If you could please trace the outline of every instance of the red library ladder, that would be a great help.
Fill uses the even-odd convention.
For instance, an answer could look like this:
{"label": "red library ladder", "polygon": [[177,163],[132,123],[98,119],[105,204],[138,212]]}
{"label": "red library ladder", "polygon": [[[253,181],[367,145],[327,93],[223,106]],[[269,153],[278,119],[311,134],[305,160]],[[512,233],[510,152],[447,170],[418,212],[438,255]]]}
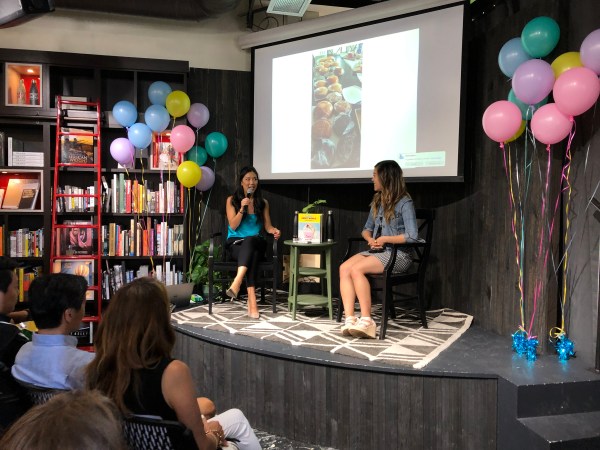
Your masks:
{"label": "red library ladder", "polygon": [[[90,343],[92,342],[94,325],[100,321],[102,315],[101,256],[102,243],[100,238],[101,222],[101,111],[99,101],[91,102],[66,99],[58,96],[56,103],[57,112],[54,175],[52,195],[52,219],[50,265],[50,271],[73,273],[84,276],[88,281],[88,294],[93,293],[94,303],[91,315],[87,309],[83,321],[90,324]],[[63,248],[71,238],[71,231],[75,228],[83,232],[84,239],[89,238],[89,234],[86,230],[92,230],[91,254],[76,254]],[[80,141],[84,138],[92,137],[93,163],[86,163],[89,156],[84,156]],[[93,181],[94,189],[93,193],[85,189],[85,184],[69,193],[65,192],[65,181],[81,184]],[[62,161],[61,156],[63,149],[66,155],[79,155],[76,162]],[[81,127],[93,127],[89,132],[85,129],[70,127],[71,123]],[[76,176],[70,175],[67,180],[68,172],[77,172]],[[79,143],[75,142],[79,136]],[[69,207],[78,204],[73,208]]]}

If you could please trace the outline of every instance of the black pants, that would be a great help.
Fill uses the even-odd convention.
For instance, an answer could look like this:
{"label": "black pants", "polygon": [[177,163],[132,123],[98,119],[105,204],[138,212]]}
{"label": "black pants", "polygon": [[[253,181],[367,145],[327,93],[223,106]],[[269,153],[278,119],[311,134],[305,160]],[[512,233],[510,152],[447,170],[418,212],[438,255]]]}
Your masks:
{"label": "black pants", "polygon": [[260,261],[265,253],[266,247],[266,240],[258,236],[252,236],[243,239],[240,243],[240,238],[231,238],[227,240],[226,245],[230,253],[232,259],[236,260],[238,264],[238,267],[243,266],[247,267],[246,279],[247,287],[254,287],[258,276],[258,266]]}

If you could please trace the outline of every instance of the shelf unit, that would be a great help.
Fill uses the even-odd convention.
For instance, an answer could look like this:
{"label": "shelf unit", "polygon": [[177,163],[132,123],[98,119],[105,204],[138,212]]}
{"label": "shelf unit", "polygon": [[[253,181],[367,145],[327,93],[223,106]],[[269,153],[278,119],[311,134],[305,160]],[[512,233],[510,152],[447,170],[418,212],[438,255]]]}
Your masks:
{"label": "shelf unit", "polygon": [[[143,113],[150,104],[147,94],[148,88],[155,81],[165,81],[175,90],[186,91],[189,66],[186,61],[177,61],[52,52],[0,49],[0,85],[5,86],[7,76],[13,76],[6,63],[39,66],[40,105],[15,105],[7,96],[7,89],[0,91],[0,132],[6,137],[14,137],[29,144],[32,150],[43,152],[43,167],[8,167],[6,157],[6,139],[0,142],[0,154],[5,154],[4,160],[0,159],[0,175],[0,189],[2,178],[12,173],[29,171],[39,174],[41,188],[36,209],[16,212],[0,209],[0,227],[7,232],[31,226],[50,231],[57,221],[85,219],[86,212],[62,212],[55,217],[51,193],[53,189],[51,183],[58,171],[62,179],[77,185],[90,178],[95,173],[111,182],[114,178],[142,182],[154,186],[163,178],[177,181],[175,171],[169,174],[149,169],[148,161],[136,159],[136,167],[130,171],[120,168],[110,155],[110,144],[114,139],[127,136],[127,131],[114,121],[111,110],[116,101],[129,100],[136,106],[139,114],[139,121],[143,121]],[[99,157],[102,165],[98,172],[91,167],[56,167],[56,150],[60,137],[56,102],[58,96],[79,97],[99,100],[100,120],[64,116],[72,127],[95,125],[102,140],[98,143]],[[187,261],[187,246],[184,242],[183,254],[174,256],[113,256],[101,255],[97,275],[114,267],[126,265],[127,270],[136,272],[145,266],[156,269],[157,265],[173,265],[185,273]],[[183,212],[159,214],[112,212],[103,209],[97,223],[102,226],[112,223],[129,226],[132,217],[136,222],[159,221],[184,227],[183,238],[187,236]],[[43,238],[43,246],[47,251],[40,257],[18,258],[21,262],[42,266],[45,273],[50,273],[52,267],[50,255],[51,237],[48,231]],[[104,295],[96,306],[104,307],[109,299]],[[98,193],[103,188],[100,183]]]}
{"label": "shelf unit", "polygon": [[[88,289],[86,312],[90,311],[87,305],[92,304],[91,311],[84,318],[85,323],[98,323],[102,315],[102,299],[101,252],[102,244],[99,238],[102,219],[101,214],[101,197],[99,188],[101,181],[101,113],[99,101],[93,102],[66,100],[57,95],[56,140],[55,144],[54,171],[52,194],[52,229],[50,247],[50,264],[52,273],[64,272],[84,276],[88,283]],[[71,127],[66,113],[69,107],[82,107],[95,114],[95,122],[90,130]],[[68,173],[63,169],[86,169],[88,187],[79,187],[71,192],[67,192],[63,180],[67,178]],[[69,201],[77,205],[77,210],[86,220],[69,220],[60,214],[67,209]],[[93,325],[90,325],[90,336],[93,336]]]}

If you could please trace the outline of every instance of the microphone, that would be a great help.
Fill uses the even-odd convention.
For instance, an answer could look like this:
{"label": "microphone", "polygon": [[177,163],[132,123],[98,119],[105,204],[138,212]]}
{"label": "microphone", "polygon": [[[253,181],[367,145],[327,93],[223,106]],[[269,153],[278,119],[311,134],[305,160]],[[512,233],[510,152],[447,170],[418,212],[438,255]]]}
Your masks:
{"label": "microphone", "polygon": [[[246,195],[246,198],[251,198],[253,192],[252,188],[248,188]],[[247,214],[247,205],[244,205],[242,209],[242,214]]]}

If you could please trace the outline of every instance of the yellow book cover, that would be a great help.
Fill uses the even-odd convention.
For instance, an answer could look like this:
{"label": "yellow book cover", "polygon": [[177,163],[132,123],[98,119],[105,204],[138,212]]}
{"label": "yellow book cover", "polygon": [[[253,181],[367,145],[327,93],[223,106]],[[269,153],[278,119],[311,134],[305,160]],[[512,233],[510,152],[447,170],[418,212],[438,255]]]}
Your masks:
{"label": "yellow book cover", "polygon": [[300,243],[321,243],[323,236],[323,214],[301,213],[298,216],[298,239]]}

